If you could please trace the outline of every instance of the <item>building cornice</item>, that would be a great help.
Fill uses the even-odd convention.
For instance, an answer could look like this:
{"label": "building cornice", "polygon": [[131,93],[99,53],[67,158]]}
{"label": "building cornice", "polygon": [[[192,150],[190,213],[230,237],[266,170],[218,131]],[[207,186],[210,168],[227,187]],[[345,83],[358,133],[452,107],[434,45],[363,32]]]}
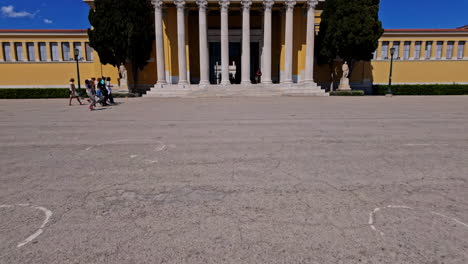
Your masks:
{"label": "building cornice", "polygon": [[87,36],[87,30],[57,30],[37,29],[0,29],[0,35],[16,35],[20,36],[27,35],[57,35],[64,36],[62,35],[71,36]]}
{"label": "building cornice", "polygon": [[468,29],[385,29],[385,33],[454,33],[452,32],[461,33],[468,33]]}
{"label": "building cornice", "polygon": [[[92,8],[94,8],[96,6],[94,5],[95,1],[93,0],[83,0],[83,2],[84,2],[90,6]],[[220,1],[218,0],[207,0],[208,3],[217,3]],[[260,4],[264,2],[263,0],[252,0],[253,3],[260,3]],[[197,0],[185,0],[186,3],[196,3]],[[305,0],[297,0],[296,2],[301,3],[305,3],[309,1]],[[279,0],[281,1],[275,1],[279,4],[282,4],[287,1],[283,1]],[[173,3],[173,1],[167,0],[166,0],[162,2],[169,3]],[[236,0],[238,1],[229,1],[239,3],[242,1],[240,0]],[[316,0],[319,2],[324,2],[327,0]]]}
{"label": "building cornice", "polygon": [[418,36],[431,36],[436,37],[455,36],[459,36],[468,37],[468,29],[386,29],[382,37],[403,36],[409,36],[413,37]]}

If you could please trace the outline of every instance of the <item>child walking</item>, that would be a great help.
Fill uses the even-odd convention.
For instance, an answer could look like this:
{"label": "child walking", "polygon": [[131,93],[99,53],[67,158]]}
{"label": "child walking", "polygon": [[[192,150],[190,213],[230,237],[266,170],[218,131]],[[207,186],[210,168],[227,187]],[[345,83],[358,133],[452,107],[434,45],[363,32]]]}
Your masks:
{"label": "child walking", "polygon": [[87,80],[85,81],[86,91],[86,92],[89,98],[88,101],[90,104],[89,108],[90,110],[94,110],[94,106],[95,107],[97,102],[96,101],[95,96],[93,92],[93,86],[91,81]]}
{"label": "child walking", "polygon": [[77,93],[73,78],[70,79],[69,89],[70,93],[69,106],[73,105],[71,103],[73,98],[76,98],[80,105],[83,105],[80,100],[79,97],[78,93]]}

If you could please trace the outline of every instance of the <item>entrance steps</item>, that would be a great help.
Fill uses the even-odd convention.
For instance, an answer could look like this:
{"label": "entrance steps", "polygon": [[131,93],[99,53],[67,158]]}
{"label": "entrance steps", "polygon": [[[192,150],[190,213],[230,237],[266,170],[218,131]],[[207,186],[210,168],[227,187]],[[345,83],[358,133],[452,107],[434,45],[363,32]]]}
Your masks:
{"label": "entrance steps", "polygon": [[142,97],[176,98],[190,98],[213,97],[263,97],[286,96],[326,96],[330,95],[315,84],[254,84],[250,85],[161,85],[155,86]]}

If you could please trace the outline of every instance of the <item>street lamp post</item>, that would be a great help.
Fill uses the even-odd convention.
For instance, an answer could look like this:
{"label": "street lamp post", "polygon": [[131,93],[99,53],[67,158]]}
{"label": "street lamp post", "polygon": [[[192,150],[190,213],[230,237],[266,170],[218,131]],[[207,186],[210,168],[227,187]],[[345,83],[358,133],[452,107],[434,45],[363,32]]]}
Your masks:
{"label": "street lamp post", "polygon": [[79,49],[75,48],[74,51],[74,57],[76,62],[77,72],[78,91],[82,92],[81,91],[80,76],[79,66],[79,62],[80,58],[79,59],[80,53]]}
{"label": "street lamp post", "polygon": [[391,91],[392,80],[393,64],[393,59],[395,51],[395,48],[392,47],[390,50],[391,57],[390,70],[389,79],[389,83],[386,96],[392,96],[392,89]]}

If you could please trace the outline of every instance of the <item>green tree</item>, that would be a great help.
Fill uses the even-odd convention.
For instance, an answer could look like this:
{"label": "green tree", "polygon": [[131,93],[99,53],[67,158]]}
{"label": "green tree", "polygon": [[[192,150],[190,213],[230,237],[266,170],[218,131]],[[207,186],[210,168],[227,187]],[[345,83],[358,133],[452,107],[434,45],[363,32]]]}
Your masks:
{"label": "green tree", "polygon": [[384,31],[378,17],[380,0],[325,0],[324,7],[321,17],[320,30],[317,37],[317,46],[316,53],[319,65],[328,64],[333,72],[335,58],[338,57],[348,62],[350,69],[350,76],[356,62],[361,61],[370,61],[373,56],[373,52],[378,48],[378,41]]}
{"label": "green tree", "polygon": [[95,0],[95,9],[91,9],[89,13],[89,20],[92,27],[88,31],[90,44],[97,52],[100,58],[101,64],[110,64],[116,67],[128,60],[131,63],[135,87],[138,82],[138,72],[144,68],[150,58],[153,45],[154,36],[153,9],[150,0]]}

